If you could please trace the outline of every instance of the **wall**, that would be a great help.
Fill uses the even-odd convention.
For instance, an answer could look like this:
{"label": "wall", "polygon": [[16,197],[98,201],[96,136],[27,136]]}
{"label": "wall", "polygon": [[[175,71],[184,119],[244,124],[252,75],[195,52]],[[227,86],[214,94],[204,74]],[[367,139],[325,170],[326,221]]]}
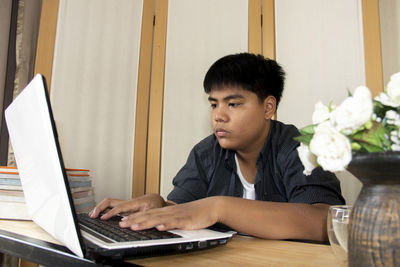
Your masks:
{"label": "wall", "polygon": [[[276,39],[277,61],[282,64],[287,73],[286,85],[281,104],[278,109],[278,119],[286,123],[294,124],[298,127],[302,127],[311,123],[311,116],[316,102],[320,100],[327,105],[331,101],[339,105],[347,95],[348,90],[353,91],[359,85],[365,84],[362,17],[361,6],[361,1],[357,0],[281,0],[276,2]],[[361,183],[348,172],[337,174],[341,182],[344,196],[349,204],[353,203],[361,187]]]}
{"label": "wall", "polygon": [[[161,195],[165,196],[172,190],[172,179],[184,164],[192,147],[203,138],[212,133],[209,115],[209,104],[202,85],[205,73],[214,61],[223,56],[229,54],[247,51],[248,17],[248,0],[201,0],[169,0],[168,15],[164,98],[161,177]],[[229,12],[226,11],[229,5]]]}
{"label": "wall", "polygon": [[106,197],[129,198],[131,194],[131,185],[134,139],[134,124],[136,101],[136,94],[142,7],[144,3],[140,0],[119,0],[107,1],[89,0],[85,1],[75,0],[60,0],[51,89],[51,98],[65,164],[67,168],[90,168],[96,190],[96,202]]}
{"label": "wall", "polygon": [[390,76],[395,73],[400,71],[400,1],[396,0],[379,0],[380,16],[381,41],[382,49],[382,53],[384,84],[386,85],[390,79]]}
{"label": "wall", "polygon": [[[67,166],[89,168],[96,171],[93,175],[96,181],[97,201],[105,196],[125,198],[129,197],[131,175],[135,105],[135,95],[140,22],[141,1],[102,1],[100,5],[89,6],[93,2],[65,1],[61,2],[59,29],[62,24],[66,31],[58,30],[52,89],[52,100],[56,107],[56,120],[62,134],[61,141]],[[170,0],[168,10],[165,83],[164,88],[164,108],[161,162],[161,194],[165,197],[172,188],[171,180],[185,161],[192,146],[210,133],[208,109],[209,104],[201,86],[204,74],[213,61],[226,54],[243,51],[247,51],[248,1],[243,0],[227,1]],[[316,101],[340,103],[347,96],[347,91],[365,83],[362,28],[361,0],[281,0],[276,2],[276,23],[277,59],[287,71],[287,82],[284,96],[278,111],[278,119],[301,127],[311,122],[311,115]],[[398,15],[385,15],[393,12],[397,5],[395,0],[381,0],[381,20],[384,63],[393,60],[399,62],[398,58],[384,55],[388,44],[392,47],[386,55],[394,55],[399,52],[393,45],[398,39],[389,38],[393,32],[384,32],[383,28],[397,28],[392,25],[393,21],[398,21]],[[352,204],[362,185],[347,172],[339,174],[346,199]],[[226,13],[226,5],[231,6]]]}

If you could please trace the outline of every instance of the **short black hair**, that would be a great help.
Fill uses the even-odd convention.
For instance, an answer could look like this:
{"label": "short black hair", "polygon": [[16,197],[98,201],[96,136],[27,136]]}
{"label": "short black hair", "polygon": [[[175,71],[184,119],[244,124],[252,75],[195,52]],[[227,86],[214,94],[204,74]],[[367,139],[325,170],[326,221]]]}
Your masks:
{"label": "short black hair", "polygon": [[203,84],[205,92],[209,94],[212,90],[220,88],[224,86],[239,86],[256,94],[261,102],[270,95],[275,96],[278,105],[281,98],[284,86],[285,73],[280,65],[274,60],[266,58],[261,55],[257,55],[249,53],[240,53],[226,56],[219,59],[210,67],[205,76]]}

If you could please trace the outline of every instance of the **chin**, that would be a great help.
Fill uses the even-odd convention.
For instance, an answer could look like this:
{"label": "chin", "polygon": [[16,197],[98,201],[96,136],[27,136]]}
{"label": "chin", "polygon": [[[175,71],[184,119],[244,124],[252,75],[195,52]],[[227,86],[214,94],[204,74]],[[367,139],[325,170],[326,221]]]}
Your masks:
{"label": "chin", "polygon": [[218,139],[219,144],[223,149],[232,150],[236,150],[236,148],[237,146],[233,144],[233,143],[226,140],[222,140]]}

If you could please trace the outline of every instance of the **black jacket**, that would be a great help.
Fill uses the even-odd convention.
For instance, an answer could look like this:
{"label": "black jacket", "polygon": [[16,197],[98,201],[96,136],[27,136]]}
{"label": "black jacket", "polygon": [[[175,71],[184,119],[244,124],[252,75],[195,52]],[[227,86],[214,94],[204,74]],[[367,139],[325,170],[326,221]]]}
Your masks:
{"label": "black jacket", "polygon": [[[324,171],[320,168],[315,169],[309,177],[303,174],[303,166],[298,156],[297,148],[300,143],[292,138],[300,135],[296,127],[292,125],[286,125],[278,121],[271,120],[271,125],[269,134],[257,161],[258,168],[255,180],[256,199],[266,201],[301,203],[324,203],[332,205],[344,204],[345,202],[341,194],[340,183],[334,174]],[[243,186],[236,172],[236,165],[234,157],[234,151],[221,148],[215,136],[210,135],[195,146],[190,153],[186,163],[173,180],[174,188],[167,198],[177,203],[183,203],[211,196],[231,196],[242,197],[243,191]]]}

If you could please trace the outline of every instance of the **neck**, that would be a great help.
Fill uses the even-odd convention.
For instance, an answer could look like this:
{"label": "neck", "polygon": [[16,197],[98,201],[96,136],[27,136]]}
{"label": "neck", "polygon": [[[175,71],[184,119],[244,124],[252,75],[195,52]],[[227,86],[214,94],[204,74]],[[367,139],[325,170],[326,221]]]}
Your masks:
{"label": "neck", "polygon": [[236,150],[236,153],[239,161],[246,164],[250,164],[255,166],[256,164],[257,159],[262,149],[263,148],[270,130],[270,121],[268,121],[267,126],[264,132],[257,139],[252,142],[252,145],[247,147],[244,149],[240,149]]}

